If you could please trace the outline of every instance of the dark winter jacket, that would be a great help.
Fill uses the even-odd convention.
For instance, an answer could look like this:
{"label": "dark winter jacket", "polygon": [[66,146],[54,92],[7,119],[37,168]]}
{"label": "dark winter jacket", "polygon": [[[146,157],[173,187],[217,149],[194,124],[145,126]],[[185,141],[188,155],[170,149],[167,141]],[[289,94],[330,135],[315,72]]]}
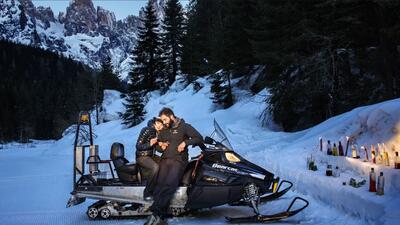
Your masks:
{"label": "dark winter jacket", "polygon": [[[188,160],[188,153],[187,146],[192,145],[192,146],[201,145],[203,142],[203,138],[200,133],[189,124],[182,119],[177,118],[177,122],[174,123],[169,129],[165,129],[160,132],[159,136],[159,141],[164,142],[169,142],[168,147],[164,151],[161,158],[173,158],[185,161],[186,163]],[[178,147],[184,140],[186,144],[186,149],[182,152],[178,152]]]}
{"label": "dark winter jacket", "polygon": [[150,141],[151,139],[156,137],[156,131],[153,125],[154,124],[154,120],[153,119],[148,121],[147,127],[144,127],[141,131],[138,137],[136,145],[136,157],[143,156],[153,156],[155,147],[154,146],[150,146]]}

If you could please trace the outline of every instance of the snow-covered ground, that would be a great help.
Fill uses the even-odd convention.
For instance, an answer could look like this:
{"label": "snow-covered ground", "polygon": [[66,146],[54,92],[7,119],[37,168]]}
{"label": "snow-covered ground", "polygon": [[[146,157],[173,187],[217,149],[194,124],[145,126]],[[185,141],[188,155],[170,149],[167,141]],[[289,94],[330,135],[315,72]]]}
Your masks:
{"label": "snow-covered ground", "polygon": [[[389,146],[394,145],[400,151],[400,98],[369,106],[361,107],[328,120],[310,129],[294,133],[277,132],[265,127],[261,127],[259,116],[265,107],[264,98],[268,93],[263,91],[254,96],[243,90],[234,90],[238,103],[226,110],[216,110],[210,99],[210,85],[206,79],[198,79],[203,88],[196,93],[191,85],[185,88],[177,81],[166,94],[161,96],[156,92],[151,93],[146,108],[148,118],[155,116],[161,108],[167,106],[173,108],[177,116],[182,117],[196,128],[205,136],[213,131],[213,119],[216,119],[225,131],[236,151],[249,160],[269,170],[283,178],[295,182],[294,190],[278,201],[269,202],[261,208],[263,213],[270,214],[284,209],[294,196],[302,196],[310,201],[310,206],[300,214],[277,224],[347,224],[351,225],[372,224],[400,224],[400,171],[344,157],[329,157],[319,151],[319,137],[336,142],[341,139],[344,144],[346,135],[355,138],[358,145],[368,145],[384,142]],[[13,144],[4,145],[0,152],[0,224],[143,224],[144,219],[134,219],[103,221],[89,221],[84,213],[92,200],[71,208],[65,208],[72,186],[72,156],[73,134],[66,134],[62,139],[55,141],[36,141],[27,145]],[[129,129],[124,128],[116,116],[123,108],[118,92],[107,90],[104,105],[106,111],[104,117],[111,121],[94,126],[96,136],[95,143],[100,146],[100,154],[102,158],[108,158],[111,144],[118,141],[125,145],[127,158],[134,160],[134,145],[139,131],[148,121]],[[225,205],[201,212],[190,217],[170,219],[170,224],[225,224],[224,216],[234,216],[250,214],[251,210],[247,208],[232,208]],[[351,176],[359,180],[367,178],[371,165],[379,172],[383,171],[386,176],[385,196],[378,196],[368,192],[368,183],[360,188],[353,188],[347,184]],[[342,175],[338,178],[324,176],[327,163],[340,166]],[[306,170],[306,157],[311,154],[316,158],[319,171],[313,172]],[[191,149],[190,156],[199,154],[199,149]],[[347,186],[341,185],[346,181]]]}

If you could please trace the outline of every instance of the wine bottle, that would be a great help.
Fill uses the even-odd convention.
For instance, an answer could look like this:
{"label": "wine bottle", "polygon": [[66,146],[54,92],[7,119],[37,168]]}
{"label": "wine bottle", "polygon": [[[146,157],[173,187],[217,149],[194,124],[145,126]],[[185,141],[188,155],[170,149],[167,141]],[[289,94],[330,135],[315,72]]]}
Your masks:
{"label": "wine bottle", "polygon": [[352,151],[352,158],[360,158],[358,156],[357,149],[355,145],[352,145],[351,149]]}
{"label": "wine bottle", "polygon": [[371,162],[375,164],[376,164],[376,154],[374,145],[371,145]]}
{"label": "wine bottle", "polygon": [[399,152],[396,152],[395,155],[395,169],[400,169],[400,161]]}
{"label": "wine bottle", "polygon": [[369,191],[372,192],[376,192],[376,175],[374,169],[375,168],[371,168],[370,175],[370,180]]}
{"label": "wine bottle", "polygon": [[328,140],[327,145],[327,155],[332,155],[332,147],[330,141],[331,140]]}
{"label": "wine bottle", "polygon": [[333,175],[332,166],[333,165],[327,165],[326,174],[326,176],[332,176]]}
{"label": "wine bottle", "polygon": [[386,166],[390,166],[389,157],[388,150],[387,152],[386,146],[387,145],[383,144],[383,164]]}
{"label": "wine bottle", "polygon": [[336,143],[333,144],[332,155],[334,156],[338,156],[338,150],[336,144]]}
{"label": "wine bottle", "polygon": [[377,195],[384,195],[384,179],[383,172],[380,172],[380,176],[378,178],[377,193]]}

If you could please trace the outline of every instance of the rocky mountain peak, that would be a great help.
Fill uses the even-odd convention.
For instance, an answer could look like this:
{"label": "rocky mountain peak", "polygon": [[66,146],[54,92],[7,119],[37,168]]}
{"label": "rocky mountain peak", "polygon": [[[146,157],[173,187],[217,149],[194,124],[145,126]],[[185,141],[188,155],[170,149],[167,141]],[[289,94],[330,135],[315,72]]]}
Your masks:
{"label": "rocky mountain peak", "polygon": [[79,33],[85,33],[89,34],[97,29],[97,13],[92,1],[93,0],[71,0],[69,5],[66,10],[65,30],[65,35],[70,36]]}
{"label": "rocky mountain peak", "polygon": [[[64,12],[54,15],[53,11],[48,7],[35,7],[31,0],[0,0],[0,39],[10,40],[14,42],[43,48],[63,55],[88,65],[93,68],[99,68],[102,62],[107,58],[111,58],[114,67],[114,71],[123,78],[126,77],[131,68],[131,60],[130,55],[136,43],[136,34],[140,21],[138,16],[131,15],[121,20],[116,20],[114,13],[101,7],[95,8],[92,0],[70,0],[69,5]],[[163,8],[165,0],[151,0],[160,19],[164,14]]]}
{"label": "rocky mountain peak", "polygon": [[116,18],[114,13],[103,8],[99,6],[97,8],[97,20],[99,27],[112,30],[113,29],[115,28],[116,24]]}

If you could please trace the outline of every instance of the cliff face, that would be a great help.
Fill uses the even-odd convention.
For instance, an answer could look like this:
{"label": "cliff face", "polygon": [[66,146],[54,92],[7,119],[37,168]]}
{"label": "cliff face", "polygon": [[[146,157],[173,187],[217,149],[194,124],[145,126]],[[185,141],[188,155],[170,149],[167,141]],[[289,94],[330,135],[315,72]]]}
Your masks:
{"label": "cliff face", "polygon": [[65,29],[65,35],[69,36],[74,35],[78,33],[84,33],[89,34],[96,31],[98,26],[97,21],[97,13],[91,0],[72,0],[66,10],[66,19],[64,23]]}
{"label": "cliff face", "polygon": [[[133,15],[121,20],[116,20],[115,14],[101,7],[94,8],[92,0],[71,0],[65,12],[55,16],[52,10],[47,7],[35,7],[31,0],[0,0],[0,39],[4,39],[23,44],[35,46],[53,51],[82,62],[94,68],[99,68],[101,64],[107,57],[111,58],[115,71],[124,79],[130,70],[130,55],[136,42],[136,32],[140,22],[139,17]],[[164,0],[154,0],[154,4],[159,16],[163,16],[163,10]]]}

